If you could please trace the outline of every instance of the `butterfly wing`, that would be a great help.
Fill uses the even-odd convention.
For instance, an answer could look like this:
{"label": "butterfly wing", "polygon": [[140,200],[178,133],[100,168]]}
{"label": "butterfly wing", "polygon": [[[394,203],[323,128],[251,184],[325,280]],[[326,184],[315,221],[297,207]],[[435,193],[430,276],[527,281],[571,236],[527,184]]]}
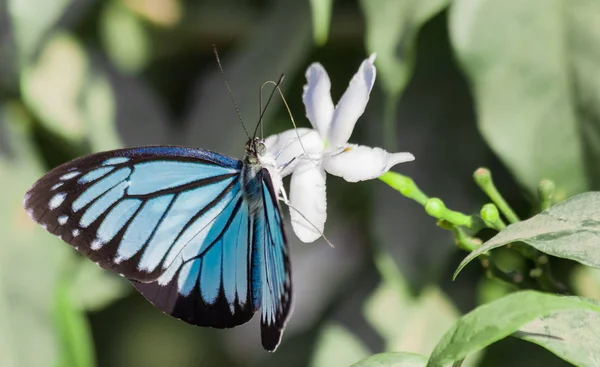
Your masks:
{"label": "butterfly wing", "polygon": [[222,328],[234,327],[250,320],[257,309],[262,307],[261,334],[264,348],[273,351],[279,343],[291,308],[291,281],[287,245],[277,199],[268,171],[264,169],[253,180],[260,185],[259,194],[250,199],[244,196],[240,181],[241,162],[210,151],[176,147],[151,147],[118,150],[87,156],[59,166],[34,184],[25,196],[24,205],[32,218],[101,266],[126,276],[147,299],[164,312],[195,325]]}
{"label": "butterfly wing", "polygon": [[276,195],[268,170],[262,169],[262,185],[263,209],[256,214],[254,222],[254,230],[253,247],[257,265],[255,271],[260,272],[261,300],[261,337],[263,346],[266,350],[274,351],[280,343],[282,333],[291,311],[292,299],[291,276],[291,270],[288,253],[287,241],[283,226],[283,222]]}
{"label": "butterfly wing", "polygon": [[133,282],[134,286],[153,304],[165,313],[194,325],[221,328],[230,328],[244,323],[250,320],[257,308],[253,299],[253,290],[255,286],[252,277],[251,243],[252,221],[248,205],[242,195],[238,185],[236,193],[222,209],[222,213],[215,221],[211,228],[198,235],[204,238],[202,246],[186,246],[157,281],[148,283]]}
{"label": "butterfly wing", "polygon": [[25,196],[24,205],[30,216],[47,230],[56,235],[104,268],[115,271],[131,279],[142,281],[152,281],[158,278],[172,263],[183,247],[191,243],[196,247],[200,241],[196,234],[220,213],[220,209],[240,194],[239,175],[242,162],[210,151],[189,148],[160,146],[117,150],[86,156],[64,164],[51,171],[32,186]]}
{"label": "butterfly wing", "polygon": [[[278,345],[290,312],[291,298],[291,278],[287,246],[282,219],[268,171],[264,170],[256,179],[261,189],[255,198],[238,197],[224,210],[223,225],[213,226],[222,230],[210,237],[215,238],[202,249],[192,249],[169,268],[156,282],[148,283],[133,282],[135,286],[147,299],[164,312],[194,325],[224,328],[236,326],[249,320],[255,311],[262,307],[261,328],[262,345],[266,350],[274,351]],[[257,203],[257,210],[250,210]]]}

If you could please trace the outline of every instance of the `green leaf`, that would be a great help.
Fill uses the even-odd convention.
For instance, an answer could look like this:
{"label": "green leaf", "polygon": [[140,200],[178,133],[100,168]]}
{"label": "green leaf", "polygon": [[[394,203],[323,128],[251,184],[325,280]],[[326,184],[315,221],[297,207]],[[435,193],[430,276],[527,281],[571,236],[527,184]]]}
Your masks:
{"label": "green leaf", "polygon": [[370,354],[369,350],[364,346],[362,342],[343,326],[336,323],[330,323],[324,326],[316,344],[317,347],[312,358],[311,367],[344,367],[356,362],[366,357]]}
{"label": "green leaf", "polygon": [[116,125],[116,98],[113,90],[116,86],[112,86],[110,82],[103,71],[95,71],[88,78],[82,94],[81,112],[85,122],[87,137],[93,152],[106,151],[123,147]]}
{"label": "green leaf", "polygon": [[433,351],[427,366],[432,367],[442,367],[449,363],[454,362],[482,349],[493,343],[506,337],[517,331],[533,320],[565,310],[589,310],[600,313],[600,307],[589,302],[573,297],[565,297],[531,291],[522,291],[510,295],[488,304],[483,305],[460,318],[457,322],[443,337]]}
{"label": "green leaf", "polygon": [[[515,335],[522,339],[539,345],[547,349],[561,358],[577,366],[600,366],[600,335],[598,331],[600,327],[600,312],[586,309],[559,311],[558,312],[531,322],[524,327]],[[581,299],[599,306],[600,301]]]}
{"label": "green leaf", "polygon": [[106,3],[103,10],[101,17],[100,29],[102,42],[112,62],[122,71],[128,73],[135,73],[141,71],[149,61],[151,49],[150,42],[146,30],[142,21],[136,14],[124,6],[122,2],[113,0]]}
{"label": "green leaf", "polygon": [[423,25],[430,19],[445,8],[449,4],[450,0],[407,0],[403,1],[389,0],[361,0],[361,6],[365,17],[366,27],[366,42],[368,51],[377,53],[376,65],[381,76],[380,80],[386,93],[395,99],[399,97],[411,76],[414,63],[414,47],[417,35]]}
{"label": "green leaf", "polygon": [[412,75],[414,64],[415,53],[414,49],[418,33],[424,24],[448,5],[449,0],[361,0],[360,4],[365,17],[366,29],[366,45],[369,53],[377,52],[376,66],[381,77],[378,79],[387,96],[384,114],[384,139],[386,148],[394,150],[396,131],[396,115],[397,101],[400,97]]}
{"label": "green leaf", "polygon": [[392,352],[388,353],[383,353],[374,355],[351,366],[352,367],[425,367],[427,362],[427,358],[418,354],[398,352]]}
{"label": "green leaf", "polygon": [[588,186],[584,164],[582,139],[588,140],[587,146],[592,148],[595,159],[590,162],[591,173],[598,175],[600,152],[598,148],[600,112],[600,79],[589,77],[600,72],[600,30],[597,26],[596,14],[600,13],[600,2],[587,0],[574,1],[568,0],[455,0],[450,10],[450,35],[455,52],[471,83],[476,102],[479,127],[487,142],[530,193],[534,193],[541,179],[551,179],[557,183],[556,199],[560,200],[585,190]]}
{"label": "green leaf", "polygon": [[[2,136],[0,154],[0,181],[2,185],[0,192],[0,231],[7,240],[0,241],[0,326],[0,354],[3,366],[41,366],[52,365],[59,355],[57,340],[53,326],[43,320],[51,320],[55,291],[61,270],[68,261],[72,251],[68,246],[46,232],[29,218],[22,206],[23,195],[30,185],[44,173],[35,154],[36,149],[28,132],[29,121],[20,105],[12,103],[0,106],[0,132]],[[35,346],[33,353],[30,346]]]}
{"label": "green leaf", "polygon": [[79,144],[87,139],[93,152],[121,148],[122,144],[116,128],[116,119],[117,111],[115,91],[105,71],[96,63],[92,63],[86,51],[78,40],[68,33],[57,33],[47,42],[37,62],[24,67],[21,76],[21,89],[24,100],[30,109],[35,112],[41,123],[48,129],[69,141]]}
{"label": "green leaf", "polygon": [[310,0],[311,9],[312,11],[313,32],[314,42],[319,46],[324,46],[327,42],[330,26],[333,0]]}
{"label": "green leaf", "polygon": [[600,300],[600,269],[591,268],[591,267],[580,265],[575,267],[571,273],[570,280],[574,293],[583,297],[598,300]]}
{"label": "green leaf", "polygon": [[88,311],[97,311],[108,305],[114,301],[123,297],[131,290],[131,286],[125,279],[102,268],[87,259],[80,259],[74,269],[70,286],[70,291],[77,302],[76,304],[80,309]]}
{"label": "green leaf", "polygon": [[37,62],[29,64],[23,67],[21,75],[21,91],[24,101],[46,127],[53,132],[70,141],[81,142],[85,136],[84,118],[80,110],[79,101],[82,89],[85,84],[89,66],[85,51],[76,39],[65,33],[57,33],[48,41],[43,49]]}
{"label": "green leaf", "polygon": [[[82,308],[78,307],[78,302],[71,291],[71,283],[72,281],[70,277],[64,277],[55,289],[56,294],[54,314],[54,318],[61,349],[58,366],[73,367],[90,367],[95,366],[94,347],[89,324],[85,313]],[[74,262],[75,258],[71,260]]]}
{"label": "green leaf", "polygon": [[[416,298],[412,293],[392,259],[389,255],[383,253],[376,257],[376,265],[383,278],[383,282],[368,299],[364,307],[365,318],[379,333],[384,340],[386,351],[400,351],[428,355],[442,336],[459,319],[459,314],[452,303],[438,287],[434,286],[425,287]],[[478,356],[465,362],[464,366],[477,366]]]}
{"label": "green leaf", "polygon": [[42,1],[34,0],[8,0],[8,8],[10,16],[16,44],[18,49],[20,62],[24,63],[33,56],[41,41],[58,21],[72,0],[46,0]]}
{"label": "green leaf", "polygon": [[554,206],[543,212],[527,220],[511,224],[479,248],[469,254],[459,265],[454,275],[455,276],[472,260],[483,253],[512,242],[519,241],[525,242],[540,251],[553,256],[574,260],[589,266],[600,268],[600,240],[598,236],[600,229],[600,192],[589,192],[575,196],[564,202]]}

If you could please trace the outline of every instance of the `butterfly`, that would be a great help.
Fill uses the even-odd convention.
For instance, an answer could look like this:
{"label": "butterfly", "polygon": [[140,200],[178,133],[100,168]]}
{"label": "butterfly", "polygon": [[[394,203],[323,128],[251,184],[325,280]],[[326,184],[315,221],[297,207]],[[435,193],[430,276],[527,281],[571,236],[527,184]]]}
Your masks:
{"label": "butterfly", "polygon": [[264,349],[274,351],[280,342],[282,333],[290,314],[292,298],[291,274],[287,242],[274,179],[281,180],[262,159],[267,150],[261,138],[249,138],[242,161],[212,151],[174,146],[157,146],[115,150],[85,156],[66,163],[52,170],[35,183],[25,194],[24,206],[31,217],[48,231],[57,236],[103,268],[114,271],[129,279],[141,294],[163,312],[194,325],[218,328],[231,328],[248,322],[257,310],[261,309],[261,338]]}

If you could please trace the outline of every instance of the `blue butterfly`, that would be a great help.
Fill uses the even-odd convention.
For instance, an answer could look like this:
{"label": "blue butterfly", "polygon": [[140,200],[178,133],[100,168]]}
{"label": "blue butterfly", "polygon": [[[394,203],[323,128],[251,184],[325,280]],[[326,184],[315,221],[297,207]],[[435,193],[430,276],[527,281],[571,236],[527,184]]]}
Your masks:
{"label": "blue butterfly", "polygon": [[246,145],[246,153],[243,161],[205,150],[171,146],[144,147],[103,152],[79,158],[55,168],[34,184],[25,196],[24,205],[30,216],[52,234],[56,235],[102,267],[117,272],[130,280],[141,294],[162,311],[191,324],[219,328],[231,328],[248,322],[257,310],[261,308],[261,337],[263,347],[269,351],[275,351],[290,313],[292,298],[290,265],[282,218],[271,176],[260,160],[266,149],[261,139],[251,138]]}

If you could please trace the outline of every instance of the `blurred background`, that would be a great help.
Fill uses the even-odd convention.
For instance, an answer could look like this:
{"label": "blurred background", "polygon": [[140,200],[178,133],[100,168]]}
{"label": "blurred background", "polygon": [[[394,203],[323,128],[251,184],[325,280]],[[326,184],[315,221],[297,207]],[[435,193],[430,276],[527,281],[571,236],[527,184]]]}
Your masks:
{"label": "blurred background", "polygon": [[[304,245],[289,231],[296,306],[278,351],[272,355],[261,350],[258,319],[233,330],[199,329],[164,315],[148,303],[122,278],[101,270],[28,219],[20,204],[25,190],[48,169],[77,156],[120,147],[155,144],[177,144],[210,149],[241,158],[246,140],[211,50],[215,43],[244,121],[251,127],[257,122],[259,85],[287,74],[282,87],[299,126],[309,126],[301,100],[305,68],[319,60],[330,74],[334,102],[340,97],[362,60],[377,51],[378,77],[367,109],[355,128],[351,141],[395,151],[412,151],[417,160],[392,169],[413,178],[426,194],[442,198],[448,207],[475,214],[487,200],[472,181],[472,171],[481,166],[489,167],[501,192],[523,219],[537,210],[536,187],[542,177],[556,180],[558,200],[600,186],[600,4],[591,0],[453,0],[203,0],[0,0],[0,365],[5,366],[347,366],[371,354],[384,351],[409,351],[427,355],[458,316],[511,290],[505,285],[485,278],[475,262],[453,282],[450,276],[465,253],[455,248],[450,232],[443,231],[419,206],[377,180],[353,184],[328,176],[328,219],[325,232],[335,248],[322,241]],[[567,366],[539,346],[509,338],[466,360],[466,366]],[[557,277],[584,296],[600,298],[600,275],[557,261],[553,263]],[[265,135],[291,128],[290,117],[276,98],[266,113]],[[527,269],[528,265],[501,249],[498,256],[510,267]]]}

